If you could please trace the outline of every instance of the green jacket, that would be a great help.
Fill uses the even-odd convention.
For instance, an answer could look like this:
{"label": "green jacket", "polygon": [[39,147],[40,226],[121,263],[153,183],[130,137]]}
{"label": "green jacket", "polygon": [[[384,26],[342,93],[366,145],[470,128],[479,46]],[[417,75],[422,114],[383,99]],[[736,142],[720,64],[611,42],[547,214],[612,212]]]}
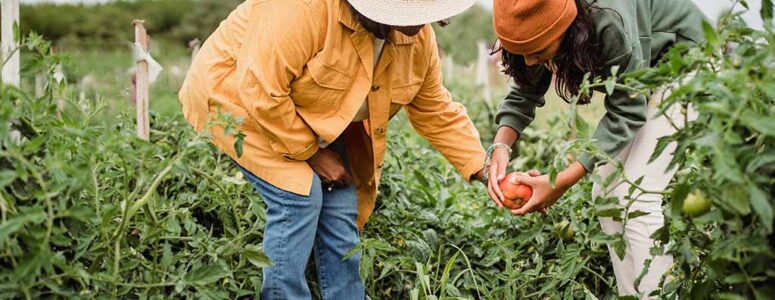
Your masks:
{"label": "green jacket", "polygon": [[[593,9],[592,15],[595,21],[597,34],[602,50],[601,57],[607,71],[614,66],[619,66],[620,74],[652,66],[657,63],[662,54],[678,43],[698,44],[704,40],[702,21],[705,17],[698,7],[690,0],[589,0],[601,9]],[[626,91],[617,90],[605,99],[606,115],[600,120],[593,137],[607,155],[614,157],[632,140],[637,132],[645,123],[648,97],[644,96],[632,98]],[[536,86],[520,86],[514,85],[502,104],[496,119],[497,126],[508,126],[521,133],[534,120],[536,107],[541,107],[545,104],[544,96],[551,84],[551,72],[543,72],[545,75]],[[588,171],[592,170],[599,158],[584,154],[578,159]]]}

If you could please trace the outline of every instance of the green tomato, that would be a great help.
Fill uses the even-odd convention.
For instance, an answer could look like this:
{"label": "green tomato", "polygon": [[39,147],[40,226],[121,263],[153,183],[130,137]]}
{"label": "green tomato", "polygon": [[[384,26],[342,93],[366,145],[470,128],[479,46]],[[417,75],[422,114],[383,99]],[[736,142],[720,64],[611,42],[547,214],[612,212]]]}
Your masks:
{"label": "green tomato", "polygon": [[575,234],[575,232],[572,225],[569,221],[565,220],[557,224],[555,224],[555,230],[558,237],[563,240],[572,240]]}
{"label": "green tomato", "polygon": [[711,207],[711,202],[700,191],[696,191],[689,195],[688,195],[683,204],[682,208],[683,212],[690,216],[695,217],[701,216],[709,211]]}

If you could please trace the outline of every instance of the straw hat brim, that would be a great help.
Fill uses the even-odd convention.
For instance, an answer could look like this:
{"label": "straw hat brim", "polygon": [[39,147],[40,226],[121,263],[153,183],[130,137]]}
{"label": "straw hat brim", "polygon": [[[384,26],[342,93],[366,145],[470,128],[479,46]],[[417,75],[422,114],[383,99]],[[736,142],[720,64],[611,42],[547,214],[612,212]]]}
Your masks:
{"label": "straw hat brim", "polygon": [[446,19],[461,13],[475,4],[477,0],[342,0],[349,2],[357,11],[373,21],[384,24],[394,26],[411,26],[422,25],[432,23]]}

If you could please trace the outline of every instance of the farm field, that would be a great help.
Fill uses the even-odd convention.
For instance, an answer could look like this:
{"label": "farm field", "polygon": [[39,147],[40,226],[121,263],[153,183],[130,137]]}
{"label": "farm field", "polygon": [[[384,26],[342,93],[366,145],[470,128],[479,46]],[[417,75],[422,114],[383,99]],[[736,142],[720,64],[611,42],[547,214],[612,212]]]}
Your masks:
{"label": "farm field", "polygon": [[[209,145],[207,137],[195,133],[182,117],[176,94],[190,62],[190,51],[181,43],[162,39],[151,45],[153,55],[166,68],[151,88],[151,140],[146,142],[136,137],[134,104],[130,101],[132,53],[122,47],[81,48],[71,43],[52,51],[51,43],[33,33],[23,39],[21,88],[3,84],[0,91],[0,141],[0,299],[93,298],[164,299],[168,298],[233,299],[254,297],[261,288],[261,268],[271,263],[262,251],[262,229],[266,219],[264,203],[230,160]],[[388,150],[376,209],[361,237],[361,274],[371,299],[616,299],[616,285],[607,246],[624,251],[624,237],[602,233],[597,217],[637,218],[640,212],[614,206],[615,199],[591,199],[591,183],[606,181],[592,176],[573,188],[545,215],[518,217],[493,205],[483,185],[466,183],[442,157],[415,133],[403,113],[390,122]],[[640,91],[686,81],[665,103],[696,107],[702,117],[669,138],[678,143],[679,171],[665,194],[666,227],[659,231],[654,252],[667,251],[676,259],[656,298],[671,299],[771,299],[775,293],[775,237],[773,231],[775,180],[775,35],[771,28],[754,32],[730,14],[720,19],[718,30],[707,28],[708,45],[685,54],[671,52],[661,66],[630,75],[621,83]],[[593,126],[604,111],[600,95],[588,106],[576,107],[551,94],[516,149],[511,170],[535,169],[554,174],[584,149],[597,150],[590,139]],[[451,74],[445,74],[445,83],[456,100],[464,104],[487,146],[494,135],[493,117],[508,85],[502,78],[492,77],[493,99],[485,99],[472,81],[475,69],[470,63],[456,63]],[[41,95],[34,94],[35,76],[43,73],[49,81]],[[710,207],[697,213],[684,207],[689,198]],[[589,81],[588,86],[607,86],[612,81],[602,78]],[[313,291],[317,291],[313,268],[309,265],[308,280]],[[56,83],[56,66],[61,65],[66,81]],[[61,99],[65,104],[60,112],[56,106]]]}

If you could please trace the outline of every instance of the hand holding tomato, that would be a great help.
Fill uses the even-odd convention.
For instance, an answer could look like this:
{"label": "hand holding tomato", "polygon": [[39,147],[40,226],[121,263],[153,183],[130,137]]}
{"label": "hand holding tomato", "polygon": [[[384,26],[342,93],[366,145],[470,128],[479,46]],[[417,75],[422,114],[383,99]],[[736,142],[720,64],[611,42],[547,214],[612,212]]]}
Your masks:
{"label": "hand holding tomato", "polygon": [[504,178],[506,174],[506,170],[509,160],[509,154],[507,150],[502,148],[495,148],[491,155],[489,168],[483,171],[488,173],[488,182],[486,182],[489,196],[498,207],[503,207],[503,202],[504,198],[501,189],[499,188],[499,184]]}
{"label": "hand holding tomato", "polygon": [[555,186],[550,185],[550,179],[548,175],[538,176],[517,176],[509,181],[514,184],[524,184],[529,186],[533,189],[532,197],[520,208],[511,210],[513,214],[521,216],[534,211],[542,211],[555,203],[563,194],[580,180],[586,173],[585,167],[578,162],[575,162],[558,174],[556,179]]}
{"label": "hand holding tomato", "polygon": [[513,214],[521,216],[531,212],[544,210],[552,205],[563,195],[567,188],[557,186],[553,188],[550,183],[548,175],[530,177],[519,175],[514,177],[510,178],[510,184],[517,185],[524,185],[531,189],[532,189],[531,197],[525,200],[523,204],[516,208],[511,210]]}
{"label": "hand holding tomato", "polygon": [[[499,187],[504,198],[502,202],[505,207],[513,210],[521,208],[532,196],[533,191],[531,187],[523,184],[515,184],[511,182],[516,182],[518,175],[519,177],[522,173],[515,172],[507,175],[503,180],[499,182]],[[541,174],[533,172],[536,176]]]}

